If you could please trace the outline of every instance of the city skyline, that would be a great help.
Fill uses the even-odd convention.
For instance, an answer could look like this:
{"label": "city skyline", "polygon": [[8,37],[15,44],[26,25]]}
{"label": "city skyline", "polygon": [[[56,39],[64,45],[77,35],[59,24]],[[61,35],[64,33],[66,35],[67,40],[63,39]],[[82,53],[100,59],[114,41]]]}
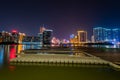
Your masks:
{"label": "city skyline", "polygon": [[[120,29],[120,28],[113,28],[99,27],[96,27],[92,28],[92,34],[93,35],[89,36],[88,35],[89,34],[88,31],[81,29],[82,30],[78,29],[77,32],[81,31],[79,32],[84,32],[84,30],[87,34],[88,33],[86,37],[86,39],[85,40],[89,42],[89,41],[93,42],[94,40],[95,42],[99,41],[97,42],[102,41],[100,42],[105,41],[120,41],[120,35],[119,37]],[[43,26],[41,27],[40,28],[38,33],[35,34],[37,35],[29,35],[24,32],[22,32],[24,34],[28,36],[32,36],[30,37],[35,36],[41,36],[39,35],[44,33],[42,32],[49,30],[47,31],[52,31],[53,32],[53,30],[52,29],[48,29]],[[10,34],[14,32],[16,33],[20,33],[21,35],[21,32],[20,31],[12,29],[14,30],[10,31],[3,31],[5,30],[0,31],[0,33],[6,33]],[[70,38],[75,38],[77,34],[78,37],[79,34],[75,32],[76,33],[72,33],[67,37],[69,37],[68,40],[72,39]],[[52,38],[53,37],[57,37],[59,40],[61,38],[58,38],[58,36],[53,35],[54,33],[52,33]],[[68,39],[66,38],[62,38],[61,40],[65,39],[66,40]],[[91,38],[88,38],[89,37]]]}
{"label": "city skyline", "polygon": [[97,27],[93,28],[93,33],[94,41],[97,42],[102,42],[106,41],[111,42],[120,42],[120,38],[119,33],[120,35],[120,29],[118,28],[112,28],[114,29],[108,28],[100,27]]}
{"label": "city skyline", "polygon": [[12,1],[5,0],[7,1],[1,1],[0,4],[0,11],[1,9],[0,18],[0,30],[10,31],[13,29],[15,29],[21,32],[24,32],[29,35],[37,35],[39,27],[45,24],[45,27],[53,30],[54,31],[54,35],[61,39],[65,38],[69,39],[69,35],[76,32],[78,30],[84,30],[88,32],[88,36],[89,40],[92,34],[92,28],[95,27],[100,26],[110,28],[120,28],[120,22],[119,24],[120,18],[120,13],[119,9],[120,9],[119,1],[113,0],[90,0],[81,1],[77,0],[63,1],[62,0],[58,1],[53,0],[49,1],[47,0],[41,1],[33,0],[35,1],[30,0],[20,1],[10,0]]}

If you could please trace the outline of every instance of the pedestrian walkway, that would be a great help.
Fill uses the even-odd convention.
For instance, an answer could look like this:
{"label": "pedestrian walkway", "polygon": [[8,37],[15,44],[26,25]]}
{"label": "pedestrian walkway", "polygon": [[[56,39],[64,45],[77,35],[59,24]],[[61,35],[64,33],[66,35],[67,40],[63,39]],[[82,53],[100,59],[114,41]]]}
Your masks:
{"label": "pedestrian walkway", "polygon": [[59,64],[57,63],[62,64],[81,64],[96,65],[108,65],[114,67],[116,69],[120,69],[120,66],[119,66],[108,61],[106,61],[97,57],[92,56],[94,57],[79,56],[74,55],[70,55],[64,54],[66,55],[62,54],[22,54],[17,57],[18,58],[12,59],[9,61],[12,63],[37,63],[38,64],[43,63],[47,63],[51,64],[49,63],[55,64]]}

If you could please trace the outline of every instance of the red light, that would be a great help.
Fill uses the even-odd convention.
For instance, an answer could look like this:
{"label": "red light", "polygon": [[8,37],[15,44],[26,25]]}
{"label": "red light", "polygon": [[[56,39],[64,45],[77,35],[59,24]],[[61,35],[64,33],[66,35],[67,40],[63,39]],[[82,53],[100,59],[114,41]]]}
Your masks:
{"label": "red light", "polygon": [[16,57],[16,50],[14,46],[13,45],[10,49],[10,59],[12,59]]}
{"label": "red light", "polygon": [[17,33],[17,31],[16,30],[12,30],[13,33]]}
{"label": "red light", "polygon": [[16,67],[11,65],[9,66],[8,66],[10,71],[14,71]]}

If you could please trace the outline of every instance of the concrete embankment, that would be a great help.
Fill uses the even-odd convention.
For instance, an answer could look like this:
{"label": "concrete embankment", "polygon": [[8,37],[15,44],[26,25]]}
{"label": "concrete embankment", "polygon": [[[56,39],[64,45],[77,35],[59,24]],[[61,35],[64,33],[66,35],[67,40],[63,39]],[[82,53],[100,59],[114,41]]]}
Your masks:
{"label": "concrete embankment", "polygon": [[86,52],[92,55],[99,57],[103,59],[111,62],[116,64],[120,65],[120,48],[111,48],[97,47],[78,47],[79,50],[85,52]]}
{"label": "concrete embankment", "polygon": [[119,66],[108,61],[106,61],[97,57],[93,57],[95,56],[91,57],[81,56],[69,55],[65,54],[67,55],[59,54],[21,54],[20,56],[14,59],[11,59],[10,62],[13,63],[36,63],[37,64],[46,63],[51,64],[49,63],[54,64],[77,64],[75,65],[80,64],[95,65],[107,65],[112,67],[118,70],[119,69],[120,71],[120,66]]}

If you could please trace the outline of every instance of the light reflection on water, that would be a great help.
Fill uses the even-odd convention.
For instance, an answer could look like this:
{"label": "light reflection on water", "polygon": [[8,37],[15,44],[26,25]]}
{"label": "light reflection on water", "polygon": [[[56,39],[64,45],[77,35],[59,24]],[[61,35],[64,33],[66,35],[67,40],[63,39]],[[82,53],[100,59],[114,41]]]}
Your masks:
{"label": "light reflection on water", "polygon": [[119,80],[119,76],[120,72],[115,71],[109,68],[97,67],[77,67],[61,66],[52,66],[42,65],[38,66],[28,65],[17,65],[15,66],[10,66],[1,70],[0,73],[0,78],[1,80],[5,79],[3,80],[9,80],[7,79],[12,80]]}
{"label": "light reflection on water", "polygon": [[4,50],[2,46],[0,46],[0,68],[2,66],[4,57]]}
{"label": "light reflection on water", "polygon": [[11,45],[10,47],[9,58],[10,56],[9,60],[10,59],[16,58],[16,47],[15,49],[16,46],[15,45]]}
{"label": "light reflection on water", "polygon": [[115,45],[117,44],[113,45],[93,45],[88,47],[95,47],[98,48],[96,47],[100,48],[98,47],[109,48],[120,48],[120,45],[119,44]]}
{"label": "light reflection on water", "polygon": [[38,45],[17,45],[13,44],[11,45],[0,45],[0,66],[5,65],[3,64],[8,64],[10,60],[11,59],[16,58],[17,54],[18,54],[22,51],[20,50],[31,49],[39,49],[42,47]]}
{"label": "light reflection on water", "polygon": [[120,45],[113,45],[111,46],[107,45],[103,47],[108,48],[120,48]]}
{"label": "light reflection on water", "polygon": [[[119,80],[120,71],[116,71],[112,69],[109,67],[89,65],[73,66],[74,65],[70,66],[64,65],[63,66],[46,64],[47,65],[34,65],[30,64],[26,65],[22,64],[24,65],[18,64],[20,65],[11,65],[10,64],[3,66],[0,70],[0,80]],[[4,64],[4,62],[5,60],[9,62],[9,60],[16,57],[16,53],[18,50],[17,51],[18,46],[16,45],[3,45],[5,46],[0,46],[0,64]]]}

